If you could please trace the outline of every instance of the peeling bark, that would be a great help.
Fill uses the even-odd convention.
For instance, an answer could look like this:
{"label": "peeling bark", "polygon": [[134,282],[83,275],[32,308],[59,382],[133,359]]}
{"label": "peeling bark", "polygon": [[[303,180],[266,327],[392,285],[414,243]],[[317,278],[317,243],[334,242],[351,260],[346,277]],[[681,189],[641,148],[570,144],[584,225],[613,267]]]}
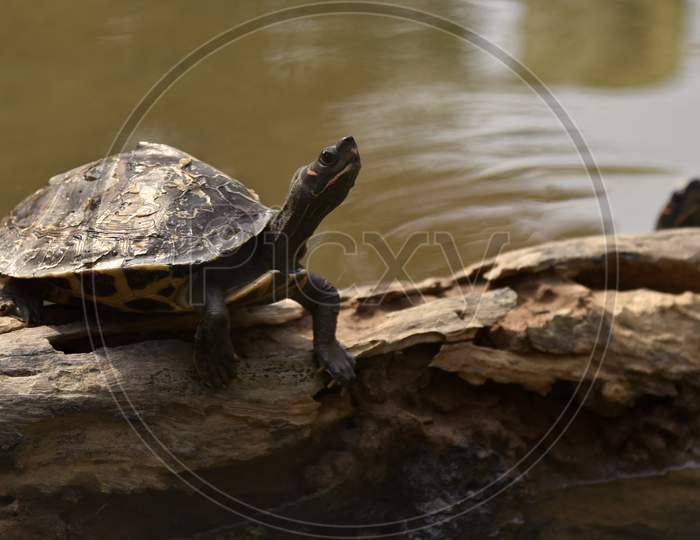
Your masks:
{"label": "peeling bark", "polygon": [[[333,385],[312,363],[310,318],[293,302],[234,312],[233,338],[242,358],[239,377],[226,391],[209,391],[194,380],[191,367],[193,316],[127,317],[113,313],[82,321],[82,315],[56,306],[52,315],[60,324],[27,329],[12,319],[0,318],[0,532],[2,537],[121,538],[108,524],[144,513],[159,524],[154,530],[145,520],[134,524],[134,537],[193,537],[194,532],[222,527],[236,538],[278,538],[268,529],[258,529],[192,494],[191,483],[221,498],[203,479],[226,493],[306,519],[333,519],[341,523],[403,518],[400,510],[380,512],[381,504],[371,501],[388,486],[402,485],[401,507],[417,512],[434,511],[434,499],[453,501],[468,484],[476,494],[511,465],[526,470],[529,450],[566,427],[560,418],[576,418],[531,476],[531,486],[605,478],[613,471],[631,473],[656,470],[697,458],[694,448],[700,434],[700,279],[700,235],[688,229],[616,239],[612,255],[601,238],[576,239],[513,252],[466,269],[458,275],[412,285],[344,291],[338,336],[358,357],[359,382],[345,389]],[[460,537],[460,528],[493,532],[474,516],[448,525],[422,520],[439,537]],[[604,275],[618,257],[622,261],[619,279]],[[383,533],[385,529],[357,527],[358,532]],[[169,504],[182,509],[182,516],[172,515]],[[454,463],[463,463],[456,474],[447,473]]]}

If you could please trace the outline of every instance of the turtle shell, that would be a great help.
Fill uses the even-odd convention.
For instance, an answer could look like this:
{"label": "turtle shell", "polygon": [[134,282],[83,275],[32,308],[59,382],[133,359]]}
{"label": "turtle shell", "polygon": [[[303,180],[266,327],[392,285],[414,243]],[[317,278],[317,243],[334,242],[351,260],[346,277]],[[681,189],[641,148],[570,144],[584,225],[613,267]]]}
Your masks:
{"label": "turtle shell", "polygon": [[168,270],[175,276],[178,268],[201,264],[230,254],[263,230],[275,212],[260,203],[256,194],[241,183],[184,152],[166,145],[142,142],[132,151],[111,156],[82,166],[52,178],[47,185],[24,200],[0,224],[0,275],[21,278],[54,278],[69,274],[146,275],[152,279],[154,271]]}

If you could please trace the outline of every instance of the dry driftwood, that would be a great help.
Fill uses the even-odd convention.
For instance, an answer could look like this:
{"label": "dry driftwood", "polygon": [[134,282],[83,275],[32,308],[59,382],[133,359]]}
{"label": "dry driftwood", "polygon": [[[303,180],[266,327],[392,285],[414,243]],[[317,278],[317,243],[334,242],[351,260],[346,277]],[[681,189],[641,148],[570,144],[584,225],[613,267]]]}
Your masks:
{"label": "dry driftwood", "polygon": [[[644,467],[686,460],[697,426],[677,418],[697,406],[700,377],[700,235],[694,230],[678,230],[606,241],[597,237],[558,242],[509,253],[469,268],[452,278],[430,280],[417,285],[347,290],[339,321],[339,337],[358,357],[359,380],[352,388],[326,388],[329,379],[312,362],[309,319],[294,302],[235,313],[234,340],[242,357],[239,378],[226,390],[212,392],[195,381],[191,370],[193,317],[128,318],[111,316],[27,329],[11,319],[0,318],[0,500],[6,502],[0,530],[17,535],[24,518],[20,507],[40,500],[46,509],[52,497],[66,498],[66,490],[112,496],[188,490],[174,473],[234,470],[237,476],[273,469],[275,478],[249,480],[240,493],[294,493],[292,476],[301,475],[306,495],[339,485],[391,446],[391,438],[410,429],[436,444],[462,444],[465,433],[514,463],[562,407],[562,393],[583,401],[586,421],[596,427],[579,433],[576,450],[563,439],[550,462],[565,458],[584,467],[587,457],[613,455],[621,467]],[[346,419],[354,417],[356,436],[330,445],[327,439]],[[539,411],[536,422],[520,422],[524,414]],[[659,400],[659,408],[649,411],[649,400]],[[643,419],[636,409],[645,399]],[[581,436],[591,444],[581,449]]]}

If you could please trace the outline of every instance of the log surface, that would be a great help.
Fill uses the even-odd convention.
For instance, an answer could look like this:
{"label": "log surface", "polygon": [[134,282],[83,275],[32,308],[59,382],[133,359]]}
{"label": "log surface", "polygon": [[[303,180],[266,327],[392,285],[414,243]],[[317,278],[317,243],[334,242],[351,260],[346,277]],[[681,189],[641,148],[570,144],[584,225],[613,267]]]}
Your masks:
{"label": "log surface", "polygon": [[[238,378],[224,391],[207,390],[194,379],[192,365],[192,316],[132,319],[113,315],[98,321],[78,319],[58,325],[26,328],[13,319],[0,318],[0,502],[0,532],[19,537],[31,511],[51,509],[52,517],[33,533],[67,526],[78,539],[98,529],[61,521],[55,497],[65,502],[67,492],[115,498],[150,493],[188,493],[181,474],[195,472],[257,478],[225,488],[255,497],[272,494],[289,502],[342,485],[382,462],[381,455],[407,433],[436,447],[465,444],[465,437],[496,453],[508,464],[515,463],[542,436],[570,398],[582,407],[581,417],[544,462],[550,474],[565,475],[556,467],[565,461],[578,464],[575,476],[591,480],[609,472],[610,467],[631,472],[673,465],[692,459],[700,427],[688,420],[700,407],[700,235],[692,229],[610,239],[595,237],[570,240],[508,253],[468,268],[456,275],[415,284],[344,291],[338,337],[358,358],[358,381],[349,388],[333,387],[312,361],[310,318],[293,302],[236,312],[233,339],[242,359]],[[352,418],[352,437],[345,431]]]}

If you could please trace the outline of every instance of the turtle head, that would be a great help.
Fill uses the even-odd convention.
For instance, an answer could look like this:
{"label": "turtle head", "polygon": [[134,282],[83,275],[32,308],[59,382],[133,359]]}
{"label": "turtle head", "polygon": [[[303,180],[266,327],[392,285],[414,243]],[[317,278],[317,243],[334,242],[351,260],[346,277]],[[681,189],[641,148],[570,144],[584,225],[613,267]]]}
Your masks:
{"label": "turtle head", "polygon": [[662,211],[657,222],[657,229],[663,229],[679,227],[696,227],[700,226],[700,179],[693,179],[682,189],[674,191],[668,203]]}
{"label": "turtle head", "polygon": [[311,235],[325,216],[342,203],[353,186],[361,167],[361,163],[357,145],[352,135],[341,139],[335,144],[322,149],[316,160],[299,168],[293,176],[288,196],[280,211],[271,225],[271,229],[287,237],[293,250],[301,246]]}
{"label": "turtle head", "polygon": [[352,136],[348,136],[341,139],[334,145],[328,146],[322,149],[317,159],[311,163],[302,167],[297,171],[293,184],[298,184],[294,186],[304,191],[309,205],[315,207],[327,207],[329,212],[339,205],[345,198],[352,187],[361,167],[361,163],[357,144]]}

